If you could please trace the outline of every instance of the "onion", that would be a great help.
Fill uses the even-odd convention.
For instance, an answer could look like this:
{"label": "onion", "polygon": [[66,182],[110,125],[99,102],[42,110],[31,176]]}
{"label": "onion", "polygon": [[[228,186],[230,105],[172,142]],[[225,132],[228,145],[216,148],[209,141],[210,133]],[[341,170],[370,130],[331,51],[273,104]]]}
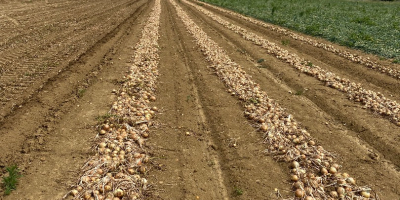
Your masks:
{"label": "onion", "polygon": [[295,194],[295,196],[300,198],[303,197],[305,196],[303,195],[305,195],[303,190],[299,189],[296,189]]}
{"label": "onion", "polygon": [[294,183],[293,186],[294,188],[299,189],[303,186],[302,185],[300,181],[298,181]]}
{"label": "onion", "polygon": [[306,196],[304,200],[314,200],[314,198],[310,196]]}
{"label": "onion", "polygon": [[118,188],[118,190],[117,188],[114,192],[114,196],[119,197],[123,197],[124,195],[124,191],[123,190]]}
{"label": "onion", "polygon": [[71,189],[70,194],[75,197],[79,194],[78,190],[72,190]]}
{"label": "onion", "polygon": [[355,179],[351,177],[347,178],[346,181],[350,184],[351,184],[355,185],[356,183]]}
{"label": "onion", "polygon": [[104,142],[101,142],[99,145],[100,148],[104,148],[108,145]]}
{"label": "onion", "polygon": [[108,124],[104,124],[102,127],[103,130],[108,131],[110,130],[110,126]]}
{"label": "onion", "polygon": [[346,184],[346,181],[343,179],[338,179],[337,182],[337,184],[342,185]]}
{"label": "onion", "polygon": [[327,175],[328,173],[327,169],[325,168],[321,168],[320,172],[321,172],[322,175]]}
{"label": "onion", "polygon": [[104,188],[105,191],[111,191],[112,190],[112,186],[110,185],[105,185]]}
{"label": "onion", "polygon": [[146,133],[142,133],[142,137],[147,138],[149,137],[149,134],[145,132]]}
{"label": "onion", "polygon": [[292,175],[291,178],[291,180],[295,182],[299,180],[299,177],[296,175]]}
{"label": "onion", "polygon": [[337,198],[338,197],[338,193],[335,191],[330,191],[330,193],[329,193],[332,198]]}
{"label": "onion", "polygon": [[338,187],[337,189],[337,193],[340,195],[344,195],[345,193],[345,189],[342,187]]}
{"label": "onion", "polygon": [[299,168],[300,166],[300,165],[297,161],[293,161],[290,165],[290,168]]}
{"label": "onion", "polygon": [[268,126],[266,124],[262,124],[260,127],[260,130],[265,131],[269,130],[268,129]]}
{"label": "onion", "polygon": [[362,196],[365,198],[370,198],[371,194],[370,193],[366,191],[362,191],[361,193],[361,197]]}
{"label": "onion", "polygon": [[335,163],[331,166],[337,169],[339,169],[341,167],[337,164]]}
{"label": "onion", "polygon": [[91,180],[90,179],[88,176],[83,176],[81,179],[81,180],[83,183],[87,183]]}
{"label": "onion", "polygon": [[89,200],[92,196],[91,197],[91,192],[88,191],[84,193],[83,197],[85,200]]}
{"label": "onion", "polygon": [[334,167],[330,167],[329,172],[329,173],[333,174],[337,173],[337,169]]}
{"label": "onion", "polygon": [[305,187],[304,189],[306,194],[309,195],[311,195],[313,191],[314,190],[310,187]]}
{"label": "onion", "polygon": [[132,175],[136,173],[136,171],[134,169],[130,168],[127,170],[130,175]]}

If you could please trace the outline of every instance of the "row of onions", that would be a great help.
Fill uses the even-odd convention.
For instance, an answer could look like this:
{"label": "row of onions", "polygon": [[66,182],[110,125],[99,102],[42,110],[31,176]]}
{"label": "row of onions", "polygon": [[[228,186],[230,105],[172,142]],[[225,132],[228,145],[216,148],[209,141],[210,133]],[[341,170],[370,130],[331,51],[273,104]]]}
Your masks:
{"label": "row of onions", "polygon": [[[326,44],[322,42],[319,42],[311,38],[299,35],[289,30],[269,24],[234,12],[229,10],[224,9],[213,5],[201,2],[203,4],[223,12],[237,17],[260,26],[267,28],[271,30],[292,38],[306,43],[315,47],[321,48],[325,50],[336,54],[351,61],[356,63],[361,64],[371,69],[377,70],[392,77],[400,79],[400,71],[387,66],[383,66],[378,63],[373,61],[368,57],[364,57],[360,55],[350,53],[349,51],[337,49],[332,45]],[[201,1],[196,1],[199,2]]]}
{"label": "row of onions", "polygon": [[240,35],[245,39],[250,41],[257,45],[258,45],[267,50],[268,53],[273,55],[277,58],[291,65],[298,70],[306,74],[314,77],[323,82],[328,86],[337,89],[342,92],[346,93],[349,99],[362,103],[364,109],[369,109],[384,116],[386,116],[396,125],[400,126],[400,104],[395,101],[385,97],[381,92],[376,92],[363,88],[361,84],[353,82],[348,79],[340,77],[316,65],[309,65],[310,62],[302,58],[295,54],[283,49],[276,44],[267,40],[262,37],[239,26],[233,24],[225,20],[200,6],[187,1],[183,1],[199,10],[200,11],[228,29],[231,30]]}
{"label": "row of onions", "polygon": [[133,62],[128,74],[124,77],[125,81],[120,90],[116,92],[118,96],[109,113],[111,117],[99,126],[99,132],[96,138],[95,153],[82,168],[83,173],[75,187],[64,198],[71,197],[73,199],[100,200],[128,200],[143,199],[145,193],[148,188],[148,181],[142,176],[147,172],[146,163],[150,160],[143,143],[149,135],[149,129],[154,123],[152,120],[158,109],[149,105],[150,101],[156,100],[154,95],[158,73],[157,68],[159,62],[158,45],[161,7],[160,0],[156,0],[155,5],[142,32],[142,37],[135,47],[135,52],[133,58]]}
{"label": "row of onions", "polygon": [[210,67],[215,71],[217,75],[226,86],[229,93],[235,96],[242,101],[245,108],[245,114],[264,135],[265,142],[268,146],[267,150],[274,158],[290,163],[291,180],[293,184],[294,197],[289,199],[303,199],[307,200],[318,199],[349,199],[353,200],[370,199],[378,199],[377,195],[369,188],[357,186],[355,179],[348,174],[340,172],[341,166],[334,162],[334,156],[322,147],[317,145],[308,132],[300,127],[291,114],[289,114],[273,100],[269,98],[265,92],[261,90],[259,85],[252,80],[250,76],[243,71],[239,65],[231,60],[225,51],[212,40],[207,35],[201,28],[197,26],[179,5],[172,0],[169,0],[175,8],[180,18],[190,34],[195,38],[197,44],[210,63]]}

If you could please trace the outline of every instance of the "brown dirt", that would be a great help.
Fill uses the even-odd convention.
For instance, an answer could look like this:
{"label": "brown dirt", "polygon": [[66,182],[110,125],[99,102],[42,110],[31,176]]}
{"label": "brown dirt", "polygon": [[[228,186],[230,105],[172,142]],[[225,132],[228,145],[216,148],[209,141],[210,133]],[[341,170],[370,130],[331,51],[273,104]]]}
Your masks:
{"label": "brown dirt", "polygon": [[[88,1],[6,2],[0,1],[0,10],[7,10],[0,19],[0,38],[6,42],[0,43],[0,177],[5,171],[5,166],[17,163],[23,174],[18,189],[9,196],[0,199],[60,199],[76,181],[81,167],[89,155],[97,124],[96,117],[106,114],[114,98],[111,90],[119,87],[119,82],[127,69],[136,44],[140,37],[141,28],[154,1],[137,0],[133,1],[122,0],[114,2],[86,0]],[[207,61],[181,22],[172,6],[166,1],[162,1],[159,79],[155,105],[162,110],[156,119],[161,124],[152,131],[147,144],[151,150],[153,167],[146,176],[153,186],[151,199],[276,199],[276,187],[283,196],[291,197],[288,164],[276,162],[264,153],[263,136],[252,127],[243,114],[243,107],[235,97],[228,94],[224,85],[207,65]],[[221,26],[189,5],[179,3],[198,25],[215,41],[228,52],[230,57],[244,68],[270,97],[276,100],[296,118],[325,149],[335,153],[344,171],[354,176],[359,185],[370,185],[384,199],[400,199],[400,165],[399,128],[383,117],[361,108],[360,104],[349,101],[343,93],[325,86],[314,78],[301,74],[290,66],[267,54],[264,50]],[[278,44],[287,39],[290,44],[281,46],[341,76],[363,84],[366,88],[380,92],[400,103],[400,81],[361,66],[320,49],[285,37],[232,16],[210,9],[223,18],[254,32]],[[388,65],[377,57],[349,49]]]}
{"label": "brown dirt", "polygon": [[127,18],[123,19],[109,32],[104,32],[103,37],[90,47],[83,47],[88,49],[78,60],[64,67],[62,72],[48,80],[40,80],[45,82],[41,89],[33,93],[31,98],[25,101],[21,106],[6,117],[2,122],[0,146],[1,151],[0,158],[1,168],[16,163],[23,173],[18,190],[3,199],[59,199],[66,194],[68,187],[76,182],[80,168],[90,153],[91,142],[94,138],[97,122],[96,118],[107,114],[115,96],[110,92],[119,86],[118,82],[127,71],[132,49],[139,38],[141,24],[150,7],[150,2],[138,1],[132,6]]}

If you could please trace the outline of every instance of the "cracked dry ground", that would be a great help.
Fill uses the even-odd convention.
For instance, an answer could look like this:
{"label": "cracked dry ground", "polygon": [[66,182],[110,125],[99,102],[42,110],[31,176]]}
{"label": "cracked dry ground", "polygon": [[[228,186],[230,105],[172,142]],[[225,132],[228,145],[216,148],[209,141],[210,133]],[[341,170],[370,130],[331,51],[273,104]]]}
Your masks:
{"label": "cracked dry ground", "polygon": [[[17,163],[23,174],[17,189],[8,196],[1,196],[0,199],[61,199],[77,181],[83,165],[93,153],[94,139],[97,133],[98,117],[107,113],[116,97],[112,90],[119,89],[124,76],[128,70],[143,28],[156,1],[139,0],[101,1],[34,1],[29,3],[12,1],[0,4],[0,10],[5,11],[1,17],[0,70],[0,126],[0,175],[5,175],[5,167]],[[158,99],[150,104],[160,109],[155,118],[159,126],[150,128],[150,134],[145,146],[151,157],[145,177],[151,186],[145,199],[277,199],[277,189],[283,197],[294,197],[288,162],[278,162],[264,152],[268,147],[264,142],[264,136],[244,114],[243,102],[228,92],[224,84],[217,76],[192,36],[185,27],[170,1],[161,0],[158,77],[156,95]],[[275,100],[295,118],[302,128],[306,129],[319,145],[336,155],[336,162],[342,166],[340,170],[353,176],[359,185],[369,185],[383,200],[400,199],[400,128],[381,115],[362,108],[361,104],[349,100],[344,93],[326,86],[316,79],[301,73],[286,63],[266,53],[265,49],[255,45],[217,23],[194,7],[180,1],[175,1],[210,38],[226,51],[230,58],[241,66],[270,98]],[[383,94],[400,103],[400,81],[396,79],[347,60],[334,54],[290,38],[209,7],[203,7],[228,21],[255,33],[304,58],[340,76],[362,84],[366,88]],[[381,60],[377,57],[334,45],[338,48],[370,57],[385,66],[400,68]]]}

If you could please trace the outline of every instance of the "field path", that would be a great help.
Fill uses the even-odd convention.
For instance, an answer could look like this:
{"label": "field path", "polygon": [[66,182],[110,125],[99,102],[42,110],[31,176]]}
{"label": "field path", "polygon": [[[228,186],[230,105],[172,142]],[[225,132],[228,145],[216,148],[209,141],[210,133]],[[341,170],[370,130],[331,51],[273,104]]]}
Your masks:
{"label": "field path", "polygon": [[[291,180],[296,172],[300,177],[301,190],[306,187],[308,174],[313,173],[321,179],[326,191],[314,190],[314,195],[303,196],[329,196],[340,187],[347,188],[346,197],[350,198],[351,188],[356,196],[362,196],[361,191],[368,191],[373,199],[400,199],[400,128],[393,120],[397,115],[383,115],[349,98],[347,94],[313,77],[301,72],[288,63],[268,52],[264,46],[257,45],[210,18],[201,8],[270,42],[274,43],[282,49],[350,81],[361,84],[367,90],[378,92],[394,102],[400,102],[400,80],[342,57],[336,54],[281,34],[238,17],[195,1],[177,0],[161,0],[161,10],[157,57],[157,76],[153,101],[146,100],[155,112],[151,117],[154,122],[149,123],[148,112],[116,120],[122,125],[131,124],[134,117],[146,116],[145,121],[135,121],[137,126],[146,123],[145,143],[138,148],[141,154],[149,156],[147,161],[136,165],[135,172],[149,182],[137,187],[139,199],[275,199],[294,198],[295,184]],[[139,98],[141,89],[151,84],[128,84],[127,73],[132,73],[132,66],[156,62],[147,58],[139,62],[136,52],[144,28],[159,0],[146,0],[88,1],[33,2],[30,10],[27,3],[17,2],[1,4],[7,11],[0,20],[4,20],[0,46],[0,105],[0,176],[6,176],[5,167],[17,163],[23,175],[16,190],[8,196],[0,196],[1,200],[13,200],[60,199],[81,184],[83,169],[88,165],[87,161],[102,155],[99,146],[102,136],[98,135],[101,123],[109,123],[110,114],[120,100],[128,94]],[[318,41],[366,57],[385,67],[399,68],[375,57],[314,38]],[[340,175],[321,175],[320,168],[327,163],[327,168],[337,166]],[[356,180],[356,185],[337,183],[345,172]],[[189,19],[204,32],[196,35],[184,21]],[[117,176],[130,161],[108,172]],[[297,170],[291,169],[293,159],[302,165]],[[263,105],[276,106],[263,111]],[[111,194],[116,195],[117,186],[113,186]],[[324,153],[317,156],[308,150]],[[136,110],[124,103],[128,111]],[[95,194],[90,190],[88,195],[95,199]],[[14,24],[5,15],[19,22]],[[120,141],[132,141],[128,136]],[[300,145],[293,141],[300,137]],[[31,29],[27,20],[36,28]],[[289,130],[285,126],[296,127]],[[301,175],[303,169],[307,177]]]}

